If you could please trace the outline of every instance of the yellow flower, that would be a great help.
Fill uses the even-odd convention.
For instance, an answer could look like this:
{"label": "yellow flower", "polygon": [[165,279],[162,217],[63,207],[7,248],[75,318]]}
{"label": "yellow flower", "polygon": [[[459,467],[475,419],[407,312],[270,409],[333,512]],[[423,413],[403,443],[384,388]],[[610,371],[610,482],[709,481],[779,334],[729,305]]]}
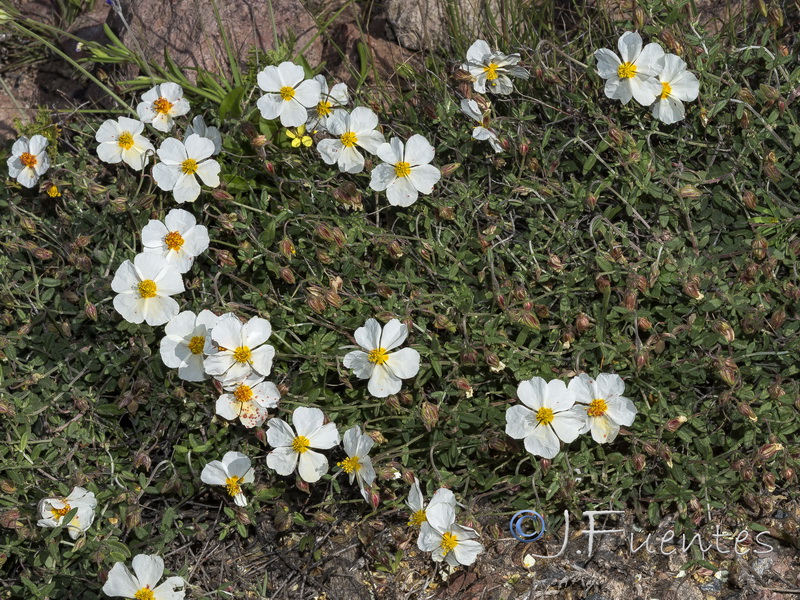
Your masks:
{"label": "yellow flower", "polygon": [[291,145],[295,148],[299,147],[302,143],[305,147],[310,147],[313,142],[312,138],[306,134],[306,129],[305,125],[300,125],[293,130],[288,128],[287,127],[286,134],[292,140]]}
{"label": "yellow flower", "polygon": [[53,185],[52,185],[48,188],[47,193],[51,198],[59,197],[62,195],[61,194],[58,188],[54,183]]}

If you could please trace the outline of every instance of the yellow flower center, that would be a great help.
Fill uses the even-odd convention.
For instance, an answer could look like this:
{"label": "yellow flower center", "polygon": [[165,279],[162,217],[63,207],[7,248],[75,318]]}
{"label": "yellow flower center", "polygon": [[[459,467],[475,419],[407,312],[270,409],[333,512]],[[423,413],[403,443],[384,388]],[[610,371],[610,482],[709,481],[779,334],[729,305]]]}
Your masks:
{"label": "yellow flower center", "polygon": [[240,483],[242,480],[242,478],[235,476],[231,476],[226,479],[226,490],[230,496],[235,496],[241,492],[241,488]]}
{"label": "yellow flower center", "polygon": [[59,509],[53,508],[50,509],[52,514],[54,518],[63,518],[71,509],[70,505],[64,501],[64,507]]}
{"label": "yellow flower center", "polygon": [[401,161],[401,162],[396,163],[394,167],[396,177],[405,177],[409,176],[411,172],[410,163]]}
{"label": "yellow flower center", "polygon": [[126,150],[130,149],[134,144],[133,135],[129,132],[126,131],[121,133],[118,137],[118,146]]}
{"label": "yellow flower center", "polygon": [[195,336],[191,338],[188,346],[193,355],[197,355],[202,353],[205,345],[205,336]]}
{"label": "yellow flower center", "polygon": [[341,142],[345,147],[352,147],[356,145],[358,139],[355,133],[347,131],[339,137]]}
{"label": "yellow flower center", "polygon": [[181,163],[181,169],[183,173],[188,175],[192,175],[196,173],[198,168],[198,165],[195,159],[189,158]]}
{"label": "yellow flower center", "polygon": [[554,415],[552,409],[545,407],[543,407],[537,410],[536,419],[540,425],[547,425],[551,423],[554,419]]}
{"label": "yellow flower center", "polygon": [[285,101],[289,101],[293,99],[295,95],[295,88],[288,86],[282,86],[279,91],[280,97]]}
{"label": "yellow flower center", "polygon": [[58,197],[62,196],[58,188],[54,183],[53,185],[52,185],[48,188],[47,192],[48,196],[52,198]]}
{"label": "yellow flower center", "polygon": [[349,474],[355,471],[358,472],[362,467],[362,466],[357,456],[353,456],[346,459],[336,464],[346,473]]}
{"label": "yellow flower center", "polygon": [[20,157],[20,161],[25,167],[32,168],[36,166],[38,162],[36,156],[27,152],[23,152]]}
{"label": "yellow flower center", "polygon": [[665,99],[669,97],[670,97],[672,91],[671,86],[670,84],[666,82],[662,82],[662,92],[660,96],[661,99]]}
{"label": "yellow flower center", "polygon": [[166,114],[172,109],[173,105],[170,101],[163,97],[161,97],[153,102],[153,109],[155,113],[162,114]]}
{"label": "yellow flower center", "polygon": [[141,298],[152,298],[156,296],[156,292],[157,288],[156,283],[152,280],[147,279],[142,281],[138,285],[138,291]]}
{"label": "yellow flower center", "polygon": [[442,538],[440,546],[445,556],[450,552],[455,549],[458,544],[458,540],[457,535],[447,532],[442,534]]}
{"label": "yellow flower center", "polygon": [[497,68],[498,70],[499,66],[494,63],[490,63],[489,65],[484,67],[484,71],[487,80],[492,81],[498,78]]}
{"label": "yellow flower center", "polygon": [[414,527],[419,527],[423,523],[427,521],[426,513],[424,509],[419,510],[414,512],[408,522],[408,525]]}
{"label": "yellow flower center", "polygon": [[233,393],[234,397],[237,402],[242,403],[248,402],[252,399],[254,395],[251,388],[244,384],[242,384],[237,387]]}
{"label": "yellow flower center", "polygon": [[235,349],[233,353],[233,357],[236,362],[241,363],[246,363],[250,362],[252,353],[248,346],[240,346]]}
{"label": "yellow flower center", "polygon": [[292,444],[292,448],[294,452],[302,454],[309,450],[310,442],[305,436],[298,436],[294,438]]}
{"label": "yellow flower center", "polygon": [[184,239],[178,231],[168,232],[164,239],[164,243],[169,248],[167,249],[176,251],[180,250],[185,241]]}
{"label": "yellow flower center", "polygon": [[634,64],[629,62],[626,62],[619,65],[618,70],[618,77],[621,79],[633,78],[636,74],[637,68]]}
{"label": "yellow flower center", "polygon": [[329,116],[332,112],[332,104],[327,101],[323,100],[318,103],[317,108],[317,113],[319,117],[325,117]]}
{"label": "yellow flower center", "polygon": [[368,355],[368,360],[373,363],[378,365],[382,365],[386,363],[388,359],[388,354],[385,348],[380,348],[371,350]]}
{"label": "yellow flower center", "polygon": [[155,600],[155,596],[153,591],[148,586],[138,590],[134,595],[134,600]]}
{"label": "yellow flower center", "polygon": [[599,417],[603,416],[608,409],[607,403],[604,399],[600,398],[598,399],[594,399],[590,404],[587,410],[588,416],[593,417]]}

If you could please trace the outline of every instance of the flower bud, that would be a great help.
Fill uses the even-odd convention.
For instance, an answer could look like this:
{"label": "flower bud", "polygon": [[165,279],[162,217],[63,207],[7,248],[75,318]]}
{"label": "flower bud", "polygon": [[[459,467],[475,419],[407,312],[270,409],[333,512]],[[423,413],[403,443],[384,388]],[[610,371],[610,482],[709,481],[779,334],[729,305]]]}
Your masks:
{"label": "flower bud", "polygon": [[772,163],[764,163],[763,169],[765,174],[772,182],[776,184],[782,182],[783,176],[778,168]]}
{"label": "flower bud", "polygon": [[743,202],[748,209],[753,210],[757,209],[758,204],[757,203],[757,197],[752,191],[746,190],[742,194],[742,198]]}
{"label": "flower bud", "polygon": [[644,369],[648,365],[650,355],[648,351],[644,350],[635,353],[634,359],[635,363],[637,369],[640,370]]}
{"label": "flower bud", "polygon": [[779,443],[770,443],[764,445],[759,448],[758,453],[758,457],[760,460],[767,461],[773,458],[776,454],[784,449],[783,445]]}
{"label": "flower bud", "polygon": [[538,171],[540,168],[540,164],[538,160],[537,160],[535,156],[531,156],[527,161],[527,167],[532,171]]}
{"label": "flower bud", "polygon": [[629,290],[624,293],[622,301],[621,306],[629,310],[635,310],[637,303],[638,294],[636,290]]}
{"label": "flower bud", "polygon": [[612,141],[615,146],[620,147],[625,145],[626,139],[626,134],[617,127],[611,127],[608,132],[608,134]]}
{"label": "flower bud", "polygon": [[762,482],[766,490],[770,493],[774,492],[776,488],[776,481],[775,476],[771,473],[765,473],[762,478]]}
{"label": "flower bud", "polygon": [[668,467],[673,468],[672,454],[670,450],[667,446],[662,446],[659,450],[659,455],[662,460],[666,463]]}
{"label": "flower bud", "polygon": [[633,456],[633,465],[636,472],[641,472],[645,468],[646,464],[646,459],[644,455],[638,453]]}
{"label": "flower bud", "polygon": [[400,404],[399,399],[397,395],[392,394],[387,397],[385,401],[385,405],[394,412],[397,413],[401,412]]}
{"label": "flower bud", "polygon": [[429,433],[436,425],[439,419],[439,407],[427,401],[422,403],[421,412],[421,418],[424,426]]}
{"label": "flower bud", "polygon": [[684,283],[683,290],[686,295],[694,299],[699,300],[704,299],[704,294],[701,293],[699,287],[700,283],[699,278],[700,277],[694,276]]}
{"label": "flower bud", "polygon": [[461,167],[461,163],[450,163],[442,166],[441,171],[441,176],[444,178],[450,177],[452,175]]}
{"label": "flower bud", "polygon": [[149,455],[143,451],[139,451],[134,454],[133,460],[133,464],[136,469],[141,468],[148,473],[151,467],[152,461]]}
{"label": "flower bud", "polygon": [[474,393],[473,388],[467,379],[460,377],[455,379],[454,383],[457,388],[465,393],[466,398],[472,398]]}
{"label": "flower bud", "polygon": [[[256,149],[263,148],[268,142],[268,138],[264,135],[260,134],[255,136],[249,140],[252,147]],[[270,174],[274,174],[274,166],[271,162],[267,162],[265,166],[270,173]]]}
{"label": "flower bud", "polygon": [[0,526],[9,529],[17,529],[23,527],[23,524],[18,520],[21,514],[18,509],[10,509],[0,513]]}
{"label": "flower bud", "polygon": [[679,192],[681,198],[686,199],[697,199],[703,196],[703,192],[693,185],[689,184],[682,187]]}
{"label": "flower bud", "polygon": [[732,343],[735,339],[735,334],[733,329],[727,321],[721,319],[713,323],[714,330],[724,338],[728,343]]}
{"label": "flower bud", "polygon": [[588,330],[592,326],[589,317],[584,313],[579,313],[575,320],[575,328],[578,334],[582,334]]}
{"label": "flower bud", "polygon": [[640,317],[637,321],[637,326],[640,331],[645,332],[649,331],[652,327],[652,323],[650,321],[647,317]]}
{"label": "flower bud", "polygon": [[398,467],[397,463],[390,463],[381,466],[377,468],[376,473],[377,477],[385,481],[388,481],[396,479],[401,476]]}
{"label": "flower bud", "polygon": [[646,14],[644,10],[640,5],[636,5],[633,16],[634,30],[639,30],[643,27],[645,22]]}
{"label": "flower bud", "polygon": [[220,267],[235,267],[236,263],[235,259],[233,255],[230,251],[222,249],[217,249],[215,250],[217,262]]}
{"label": "flower bud", "polygon": [[772,399],[778,399],[786,395],[785,389],[778,383],[774,383],[768,387],[768,393]]}
{"label": "flower bud", "polygon": [[334,242],[334,236],[333,232],[327,224],[321,223],[315,227],[315,233],[318,237],[327,242]]}
{"label": "flower bud", "polygon": [[768,9],[768,18],[770,25],[776,28],[783,28],[784,20],[783,12],[780,7],[774,5]]}
{"label": "flower bud", "polygon": [[456,327],[454,323],[445,315],[436,315],[433,324],[434,328],[439,329],[444,329],[449,331],[452,333],[456,331]]}
{"label": "flower bud", "polygon": [[602,293],[605,293],[609,291],[611,286],[610,281],[607,276],[601,275],[596,277],[595,282],[597,290]]}
{"label": "flower bud", "polygon": [[234,199],[234,197],[226,191],[218,188],[212,191],[211,194],[216,200],[225,201]]}
{"label": "flower bud", "polygon": [[718,361],[718,374],[723,381],[731,387],[735,387],[738,376],[738,367],[732,358],[729,357]]}
{"label": "flower bud", "polygon": [[306,299],[306,304],[314,311],[319,314],[325,313],[326,308],[326,304],[324,298],[320,296],[316,295],[308,295]]}
{"label": "flower bud", "polygon": [[786,313],[785,308],[781,307],[773,313],[769,321],[770,325],[775,332],[782,327],[786,320]]}
{"label": "flower bud", "polygon": [[585,205],[588,210],[593,210],[595,207],[597,203],[598,198],[595,194],[590,194],[586,197],[585,201]]}
{"label": "flower bud", "polygon": [[128,199],[124,197],[117,197],[110,200],[110,205],[112,209],[116,212],[121,213],[126,212],[128,208]]}
{"label": "flower bud", "polygon": [[550,254],[548,260],[548,264],[553,271],[560,274],[564,269],[564,264],[558,256],[554,254]]}
{"label": "flower bud", "polygon": [[751,244],[752,253],[755,260],[762,261],[766,258],[767,252],[768,244],[767,240],[762,237],[756,237]]}
{"label": "flower bud", "polygon": [[796,474],[795,470],[791,467],[786,466],[783,471],[782,474],[783,479],[788,483],[793,482],[796,478]]}
{"label": "flower bud", "polygon": [[664,43],[670,50],[673,53],[680,56],[683,52],[683,48],[681,44],[677,40],[670,30],[666,29],[659,34],[659,36]]}
{"label": "flower bud", "polygon": [[2,480],[0,483],[0,491],[6,494],[11,494],[15,493],[17,489],[15,485],[11,481],[7,480]]}
{"label": "flower bud", "polygon": [[747,402],[743,401],[737,405],[737,411],[743,416],[754,422],[758,420],[757,416],[750,405]]}
{"label": "flower bud", "polygon": [[37,247],[31,252],[35,257],[41,260],[48,260],[52,259],[53,255],[52,251],[41,247]]}
{"label": "flower bud", "polygon": [[528,139],[523,139],[520,144],[519,147],[519,152],[522,157],[526,156],[530,148],[530,144]]}
{"label": "flower bud", "polygon": [[387,246],[387,250],[390,256],[395,259],[398,259],[404,255],[401,243],[395,239],[390,242]]}
{"label": "flower bud", "polygon": [[751,91],[747,88],[741,88],[737,93],[738,98],[742,101],[752,106],[756,104],[756,98]]}
{"label": "flower bud", "polygon": [[443,220],[449,220],[451,221],[455,219],[454,209],[448,205],[443,207],[439,207],[437,211],[438,217]]}
{"label": "flower bud", "polygon": [[471,347],[467,347],[461,350],[460,357],[460,365],[465,366],[473,365],[477,364],[479,358],[478,351]]}
{"label": "flower bud", "polygon": [[293,270],[289,267],[284,267],[279,270],[279,275],[283,281],[289,284],[295,284],[296,280]]}
{"label": "flower bud", "polygon": [[415,481],[415,477],[414,472],[410,469],[402,468],[402,478],[408,485],[413,485]]}
{"label": "flower bud", "polygon": [[546,475],[549,470],[550,470],[552,463],[551,459],[544,458],[540,458],[539,462],[542,472],[543,475]]}
{"label": "flower bud", "polygon": [[325,301],[331,306],[335,308],[340,308],[344,302],[341,297],[335,290],[330,289],[325,292],[324,297]]}
{"label": "flower bud", "polygon": [[387,441],[384,435],[380,431],[376,430],[371,430],[367,435],[373,440],[375,444],[380,445]]}
{"label": "flower bud", "polygon": [[279,251],[286,259],[290,259],[296,254],[296,250],[294,245],[291,240],[287,238],[283,238],[279,244]]}
{"label": "flower bud", "polygon": [[369,492],[369,500],[370,506],[374,509],[372,510],[377,510],[380,504],[380,494],[377,486],[371,486]]}
{"label": "flower bud", "polygon": [[310,487],[308,483],[298,476],[296,479],[295,484],[296,489],[307,494],[310,494]]}
{"label": "flower bud", "polygon": [[96,322],[98,318],[96,306],[90,302],[86,302],[84,309],[85,315],[90,319]]}
{"label": "flower bud", "polygon": [[665,427],[668,431],[673,432],[677,431],[681,426],[684,423],[689,419],[683,415],[679,415],[678,417],[671,419],[666,423]]}
{"label": "flower bud", "polygon": [[128,531],[132,530],[140,525],[142,520],[141,515],[141,509],[137,507],[133,507],[135,508],[130,508],[125,517],[125,525]]}

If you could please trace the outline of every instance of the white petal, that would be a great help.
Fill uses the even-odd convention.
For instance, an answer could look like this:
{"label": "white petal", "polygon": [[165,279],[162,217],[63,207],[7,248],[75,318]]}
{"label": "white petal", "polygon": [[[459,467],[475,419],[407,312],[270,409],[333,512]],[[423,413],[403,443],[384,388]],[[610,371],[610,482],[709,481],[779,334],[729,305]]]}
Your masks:
{"label": "white petal", "polygon": [[[392,184],[396,177],[394,166],[384,163],[376,166],[371,173],[370,188],[376,191],[382,191],[387,189]],[[387,144],[383,144],[381,148],[389,145]]]}
{"label": "white petal", "polygon": [[102,589],[103,593],[110,597],[120,596],[126,598],[133,598],[140,588],[140,584],[131,574],[125,566],[120,562],[116,562],[108,574],[108,578]]}
{"label": "white petal", "polygon": [[314,431],[307,435],[310,443],[310,447],[320,449],[328,449],[340,444],[340,439],[338,431],[334,423],[328,423],[318,428]]}
{"label": "white petal", "polygon": [[634,62],[638,57],[642,49],[642,37],[636,32],[626,32],[618,39],[618,48],[623,62]]}
{"label": "white petal", "polygon": [[149,555],[139,554],[132,559],[132,567],[141,587],[149,586],[153,589],[161,578],[164,568],[164,562],[161,557],[154,555]]}
{"label": "white petal", "polygon": [[287,476],[293,473],[297,464],[298,458],[298,453],[294,452],[290,446],[283,446],[275,449],[268,454],[266,459],[267,465],[281,475]]}
{"label": "white petal", "polygon": [[411,182],[409,177],[401,177],[394,180],[386,190],[387,199],[391,205],[405,207],[411,206],[417,201],[419,192]]}
{"label": "white petal", "polygon": [[409,348],[405,348],[388,355],[385,365],[397,378],[404,379],[412,378],[418,373],[420,364],[420,355],[415,349]]}
{"label": "white petal", "polygon": [[531,424],[529,419],[535,415],[535,412],[521,405],[513,405],[506,410],[506,424],[505,433],[514,439],[522,439],[531,434],[535,426]]}
{"label": "white petal", "polygon": [[608,49],[603,48],[596,51],[594,55],[597,61],[597,65],[598,73],[602,79],[606,79],[618,75],[618,68],[621,62],[615,53]]}
{"label": "white petal", "polygon": [[439,169],[429,164],[424,164],[412,168],[408,178],[414,187],[421,193],[426,194],[430,194],[434,185],[441,179],[441,173]]}
{"label": "white petal", "polygon": [[375,365],[371,376],[369,380],[368,387],[369,392],[374,396],[378,398],[384,398],[392,394],[399,392],[402,386],[402,381],[396,377],[390,370],[381,365]]}
{"label": "white petal", "polygon": [[391,319],[383,328],[380,338],[379,345],[374,347],[381,347],[387,350],[391,350],[403,343],[406,339],[408,334],[408,327],[403,323],[397,319]]}
{"label": "white petal", "polygon": [[347,368],[353,369],[354,375],[360,379],[368,379],[371,375],[375,364],[368,360],[368,354],[361,351],[352,351],[343,358],[343,365]]}
{"label": "white petal", "polygon": [[376,319],[371,318],[366,321],[364,326],[359,328],[355,331],[354,338],[359,345],[366,350],[372,350],[380,347],[382,334],[382,328]]}
{"label": "white petal", "polygon": [[328,470],[328,459],[322,454],[309,450],[299,455],[298,473],[303,480],[310,483],[318,481]]}
{"label": "white petal", "polygon": [[219,461],[213,461],[207,464],[206,464],[201,473],[201,481],[210,485],[225,485],[229,474],[225,469],[223,463]]}
{"label": "white petal", "polygon": [[419,134],[415,134],[409,138],[405,145],[405,149],[404,160],[412,165],[423,165],[431,162],[435,155],[435,150],[425,137]]}
{"label": "white petal", "polygon": [[560,442],[554,431],[549,426],[543,425],[538,425],[530,435],[525,438],[524,444],[527,451],[534,455],[550,459],[555,457],[560,450]]}
{"label": "white petal", "polygon": [[296,436],[293,429],[284,420],[277,418],[273,418],[268,421],[267,437],[267,441],[273,448],[286,447],[291,447],[293,441]]}
{"label": "white petal", "polygon": [[260,97],[257,101],[257,107],[259,108],[262,118],[268,120],[272,120],[279,117],[284,107],[285,102],[281,99],[279,95],[269,93]]}

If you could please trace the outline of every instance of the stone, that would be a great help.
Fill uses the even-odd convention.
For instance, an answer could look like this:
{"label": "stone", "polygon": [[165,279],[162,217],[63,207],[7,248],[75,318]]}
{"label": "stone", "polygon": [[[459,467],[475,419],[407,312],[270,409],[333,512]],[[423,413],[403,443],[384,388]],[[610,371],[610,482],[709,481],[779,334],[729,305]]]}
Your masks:
{"label": "stone", "polygon": [[[191,81],[197,79],[191,69],[200,68],[229,78],[230,72],[227,54],[214,9],[214,4],[209,0],[172,0],[168,2],[153,2],[149,0],[120,0],[120,12],[112,11],[109,17],[109,26],[125,45],[133,51],[143,55],[150,61],[163,65],[165,49],[176,65],[182,68],[184,75]],[[240,65],[246,63],[251,46],[267,51],[274,48],[276,35],[281,40],[295,37],[295,52],[309,44],[303,55],[310,65],[318,65],[322,56],[322,45],[313,16],[297,0],[273,0],[269,3],[263,0],[216,0],[220,21]],[[272,26],[274,16],[275,32]]]}
{"label": "stone", "polygon": [[414,50],[430,50],[447,43],[449,39],[448,28],[448,4],[452,4],[453,13],[458,20],[458,30],[469,38],[477,38],[481,31],[488,29],[489,21],[487,20],[486,7],[498,18],[500,14],[499,0],[457,0],[451,3],[446,0],[388,0],[386,6],[387,18],[397,38],[399,44],[406,48]]}

